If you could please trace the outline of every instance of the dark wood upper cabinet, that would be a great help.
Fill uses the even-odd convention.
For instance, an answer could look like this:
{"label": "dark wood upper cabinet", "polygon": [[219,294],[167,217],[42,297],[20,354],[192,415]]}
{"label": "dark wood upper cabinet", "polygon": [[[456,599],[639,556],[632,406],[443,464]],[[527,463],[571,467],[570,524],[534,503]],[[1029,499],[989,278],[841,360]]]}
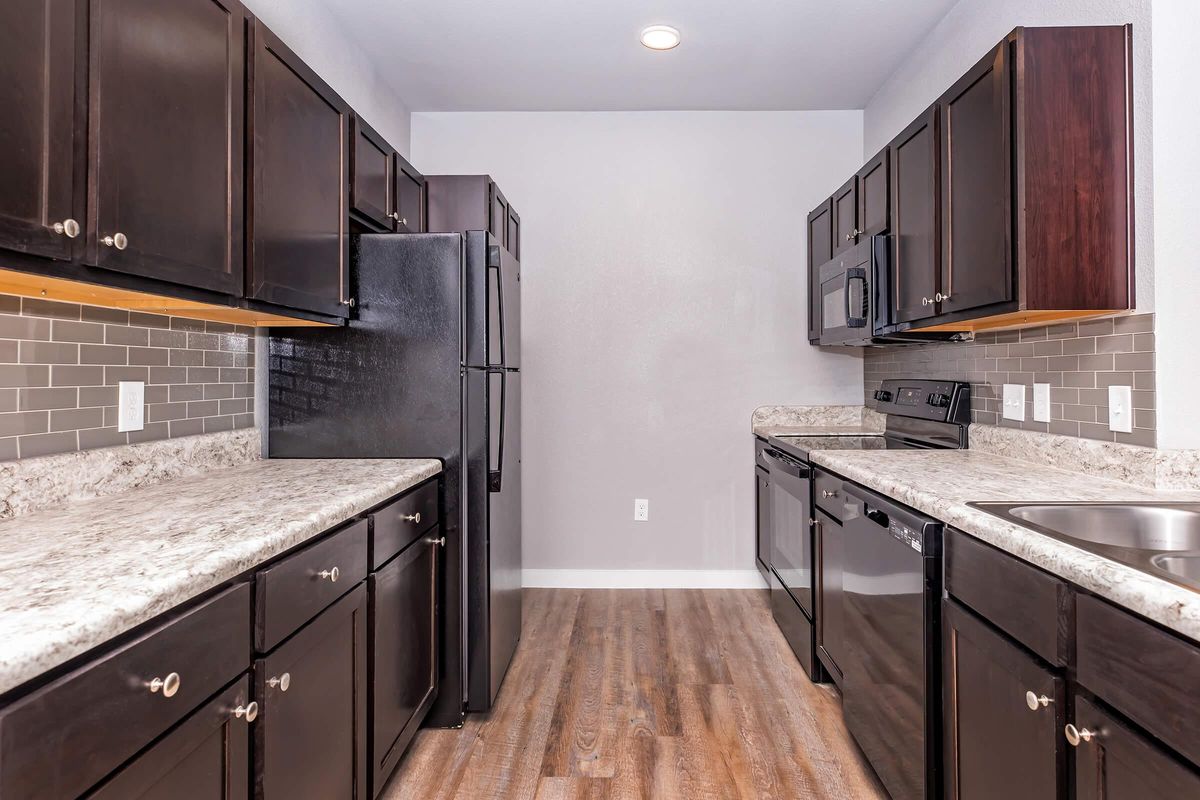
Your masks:
{"label": "dark wood upper cabinet", "polygon": [[383,232],[394,230],[396,225],[395,212],[394,151],[387,141],[356,114],[352,119],[352,134],[350,196],[351,211],[355,218],[372,230]]}
{"label": "dark wood upper cabinet", "polygon": [[0,84],[0,212],[0,248],[56,259],[71,259],[75,242],[82,242],[84,219],[80,192],[76,192],[75,155],[77,112],[75,89],[77,58],[77,22],[75,0],[6,0],[0,7]]}
{"label": "dark wood upper cabinet", "polygon": [[939,291],[940,259],[941,255],[939,194],[938,109],[935,104],[891,142],[891,231],[894,238],[891,272],[893,317],[896,322],[910,322],[933,317],[937,312],[936,297]]}
{"label": "dark wood upper cabinet", "polygon": [[832,201],[827,199],[807,216],[807,263],[809,302],[808,325],[808,336],[810,343],[818,343],[821,333],[821,294],[819,290],[819,268],[833,257]]}
{"label": "dark wood upper cabinet", "polygon": [[494,181],[488,175],[443,175],[426,177],[426,187],[428,232],[463,232],[473,230],[488,230],[500,245],[519,258],[520,242],[520,218]]}
{"label": "dark wood upper cabinet", "polygon": [[254,663],[255,693],[259,703],[259,718],[254,725],[255,797],[259,800],[327,800],[331,798],[370,800],[366,771],[366,702],[367,624],[365,584],[359,585],[270,654]]}
{"label": "dark wood upper cabinet", "polygon": [[239,294],[243,280],[243,165],[245,69],[244,12],[238,0],[90,0],[89,140],[87,264],[229,294]]}
{"label": "dark wood upper cabinet", "polygon": [[499,240],[502,245],[507,246],[506,240],[509,206],[508,200],[493,181],[489,186],[489,215],[488,230]]}
{"label": "dark wood upper cabinet", "polygon": [[520,217],[516,210],[511,205],[509,206],[507,227],[505,239],[509,251],[519,260],[521,256],[520,249],[521,224]]}
{"label": "dark wood upper cabinet", "polygon": [[262,23],[255,19],[251,27],[250,90],[248,196],[252,198],[248,216],[247,296],[255,299],[313,312],[346,317],[353,299],[349,296],[348,264],[349,106]]}
{"label": "dark wood upper cabinet", "polygon": [[944,314],[1012,300],[1014,279],[1010,230],[1012,209],[1011,84],[1007,55],[1008,47],[1005,42],[974,66],[939,101],[941,125],[941,193],[943,220],[940,309]]}
{"label": "dark wood upper cabinet", "polygon": [[849,179],[832,197],[833,255],[837,255],[855,245],[858,240],[858,181],[856,176]]}
{"label": "dark wood upper cabinet", "polygon": [[955,602],[943,600],[943,672],[945,707],[944,763],[946,780],[945,795],[950,800],[1001,800],[1016,797],[1032,800],[1060,800],[1066,793],[1066,743],[1061,733],[1065,720],[1065,681]]}
{"label": "dark wood upper cabinet", "polygon": [[857,174],[858,210],[858,225],[860,237],[886,233],[890,226],[890,149],[885,147],[861,168]]}
{"label": "dark wood upper cabinet", "polygon": [[398,232],[419,233],[427,231],[425,208],[425,177],[398,153],[394,155],[395,193],[397,200],[397,215],[396,224]]}

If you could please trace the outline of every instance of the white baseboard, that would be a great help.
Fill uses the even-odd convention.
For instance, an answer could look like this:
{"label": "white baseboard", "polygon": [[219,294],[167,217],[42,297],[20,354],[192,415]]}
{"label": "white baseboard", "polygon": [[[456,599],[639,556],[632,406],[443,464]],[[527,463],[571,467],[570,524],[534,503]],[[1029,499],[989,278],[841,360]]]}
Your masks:
{"label": "white baseboard", "polygon": [[523,586],[529,588],[616,588],[620,589],[651,588],[758,589],[766,588],[766,584],[761,575],[756,569],[743,570],[613,570],[523,569]]}

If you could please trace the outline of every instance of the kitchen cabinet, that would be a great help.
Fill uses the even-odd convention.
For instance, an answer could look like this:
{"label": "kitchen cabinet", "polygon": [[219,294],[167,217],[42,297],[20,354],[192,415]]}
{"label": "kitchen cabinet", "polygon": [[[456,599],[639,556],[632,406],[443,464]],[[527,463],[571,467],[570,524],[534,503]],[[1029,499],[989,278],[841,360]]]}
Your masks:
{"label": "kitchen cabinet", "polygon": [[394,169],[394,150],[381,135],[356,114],[352,118],[352,141],[350,175],[350,208],[354,219],[364,225],[369,232],[388,232],[394,230],[396,223],[396,213]]}
{"label": "kitchen cabinet", "polygon": [[891,232],[894,238],[891,269],[892,299],[892,321],[911,323],[936,316],[939,290],[941,249],[940,242],[939,173],[939,110],[935,104],[891,141]]}
{"label": "kitchen cabinet", "polygon": [[835,192],[832,198],[833,255],[837,255],[854,246],[858,241],[859,232],[858,227],[858,178],[854,176]]}
{"label": "kitchen cabinet", "polygon": [[951,599],[943,601],[943,696],[947,698],[944,731],[946,796],[952,800],[1004,800],[1015,796],[1031,800],[1054,800],[1065,796],[1067,743],[1061,734],[1065,721],[1065,680],[989,627]]}
{"label": "kitchen cabinet", "polygon": [[858,198],[857,224],[860,238],[886,233],[890,226],[890,148],[885,147],[862,167],[857,174]]}
{"label": "kitchen cabinet", "polygon": [[255,797],[261,800],[325,800],[336,797],[351,800],[370,800],[366,764],[367,720],[367,609],[365,584],[360,584],[271,653],[254,664],[255,694],[259,703],[259,717],[254,726]]}
{"label": "kitchen cabinet", "polygon": [[255,299],[312,312],[345,317],[354,301],[349,294],[348,234],[349,106],[259,20],[251,25],[249,121],[250,138],[247,181],[250,204],[248,219],[247,295]]}
{"label": "kitchen cabinet", "polygon": [[762,453],[767,447],[766,441],[755,436],[755,443],[755,549],[756,563],[765,580],[770,583],[771,561],[771,514],[770,471],[763,466]]}
{"label": "kitchen cabinet", "polygon": [[427,231],[425,207],[425,177],[397,152],[394,156],[395,194],[397,199],[396,220],[397,231],[409,233],[419,233]]}
{"label": "kitchen cabinet", "polygon": [[499,244],[519,258],[520,248],[520,218],[496,183],[487,175],[444,175],[426,177],[426,198],[428,232],[463,232],[473,230],[484,230],[490,232]]}
{"label": "kitchen cabinet", "polygon": [[821,334],[821,297],[819,275],[820,266],[829,261],[833,255],[833,220],[832,201],[828,199],[808,214],[807,221],[807,264],[809,307],[808,318],[808,336],[810,343],[815,344],[819,341]]}
{"label": "kitchen cabinet", "polygon": [[87,264],[228,294],[239,294],[243,280],[243,182],[244,12],[238,0],[90,0],[89,108]]}
{"label": "kitchen cabinet", "polygon": [[817,555],[816,643],[818,657],[836,685],[842,686],[842,666],[845,662],[845,617],[843,583],[843,572],[845,559],[842,526],[823,509],[819,507],[816,513],[815,536]]}

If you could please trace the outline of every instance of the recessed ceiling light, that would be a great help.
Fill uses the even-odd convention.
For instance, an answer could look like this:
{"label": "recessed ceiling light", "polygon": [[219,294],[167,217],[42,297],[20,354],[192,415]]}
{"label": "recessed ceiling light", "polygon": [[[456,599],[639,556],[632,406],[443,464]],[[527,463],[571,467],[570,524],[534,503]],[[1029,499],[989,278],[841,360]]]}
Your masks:
{"label": "recessed ceiling light", "polygon": [[669,50],[679,45],[681,38],[680,33],[676,28],[666,25],[653,25],[642,29],[640,37],[642,44],[648,48],[655,50]]}

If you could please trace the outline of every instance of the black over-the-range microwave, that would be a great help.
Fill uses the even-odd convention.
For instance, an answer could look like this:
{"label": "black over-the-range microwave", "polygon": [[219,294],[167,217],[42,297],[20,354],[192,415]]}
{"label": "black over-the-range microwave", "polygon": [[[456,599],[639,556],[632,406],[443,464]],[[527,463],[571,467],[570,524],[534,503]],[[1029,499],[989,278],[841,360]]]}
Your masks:
{"label": "black over-the-range microwave", "polygon": [[837,345],[860,346],[928,341],[943,341],[969,338],[969,334],[943,332],[923,334],[917,332],[895,333],[892,317],[890,260],[894,244],[892,236],[876,235],[865,239],[819,267],[817,284],[813,288],[819,295],[820,345]]}

